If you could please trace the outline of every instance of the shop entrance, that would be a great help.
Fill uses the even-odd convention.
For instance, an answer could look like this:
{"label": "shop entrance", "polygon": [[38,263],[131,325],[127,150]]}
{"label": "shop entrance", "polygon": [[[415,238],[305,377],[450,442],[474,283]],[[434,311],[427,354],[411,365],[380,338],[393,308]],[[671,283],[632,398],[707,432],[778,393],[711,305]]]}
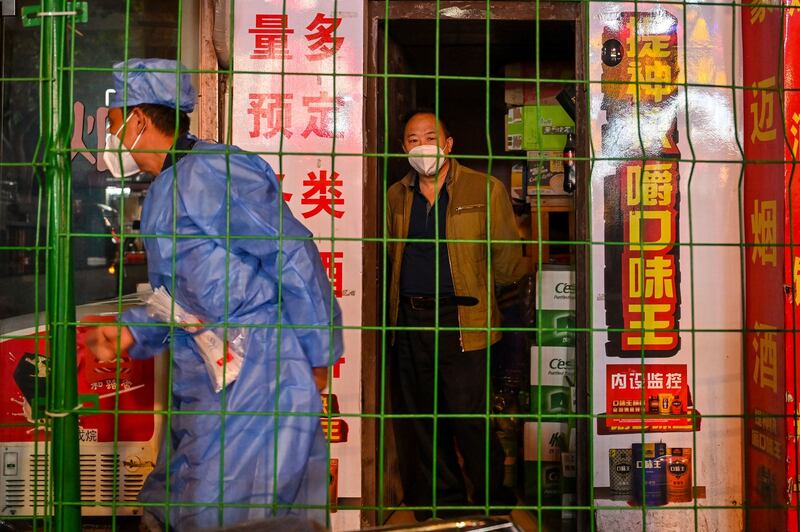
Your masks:
{"label": "shop entrance", "polygon": [[[557,177],[552,184],[553,190],[527,188],[528,177],[551,166],[550,154],[508,145],[507,117],[511,109],[557,104],[556,94],[577,89],[575,117],[578,159],[587,153],[585,94],[576,80],[585,80],[582,47],[582,12],[579,5],[541,3],[538,12],[530,3],[508,2],[492,5],[487,23],[486,3],[440,2],[438,17],[434,5],[407,2],[391,3],[373,2],[370,8],[370,46],[367,112],[367,152],[376,155],[369,159],[365,197],[375,199],[365,216],[365,232],[378,239],[383,237],[384,192],[410,170],[401,145],[404,120],[415,109],[433,109],[447,125],[454,139],[453,153],[461,164],[501,179],[512,196],[517,225],[531,264],[531,275],[542,269],[574,270],[579,285],[584,277],[584,249],[568,243],[583,240],[586,192],[579,184],[587,182],[588,164],[577,163],[578,187],[572,194],[565,194]],[[493,425],[504,440],[506,455],[506,484],[513,486],[525,511],[515,511],[516,521],[538,521],[574,521],[575,514],[559,510],[542,511],[536,506],[562,506],[561,489],[555,490],[535,479],[545,473],[544,463],[526,462],[523,435],[524,415],[531,422],[530,367],[539,363],[535,348],[531,357],[529,348],[537,342],[532,330],[508,334],[524,341],[509,341],[519,353],[492,355],[493,412],[503,414],[518,412],[523,416],[508,424],[508,416]],[[377,507],[398,507],[404,503],[399,468],[391,423],[387,420],[365,430],[365,452],[372,441],[376,468],[365,472],[365,498],[372,491]],[[380,364],[391,356],[390,333],[376,336],[377,364],[365,361],[365,412],[390,413],[391,374]],[[381,319],[389,273],[383,246],[379,243],[366,252],[365,271],[376,271],[375,313],[375,326],[386,325]],[[576,485],[569,488],[575,503],[586,500],[580,494],[589,478],[585,449],[586,429],[577,423],[574,455],[578,457]],[[570,378],[577,380],[577,412],[587,411],[580,390],[586,390],[586,378],[577,371]],[[386,510],[376,521],[402,522],[410,512]],[[575,366],[585,369],[585,341],[577,334]],[[576,301],[576,324],[585,320],[580,300]],[[563,158],[563,146],[558,146],[558,158]]]}

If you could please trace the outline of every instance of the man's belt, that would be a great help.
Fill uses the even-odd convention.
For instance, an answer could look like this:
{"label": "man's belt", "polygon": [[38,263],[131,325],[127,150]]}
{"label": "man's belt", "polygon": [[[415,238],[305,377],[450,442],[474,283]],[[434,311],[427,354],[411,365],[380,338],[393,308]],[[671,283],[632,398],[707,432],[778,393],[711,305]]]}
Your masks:
{"label": "man's belt", "polygon": [[440,308],[444,307],[461,306],[474,306],[478,304],[478,299],[470,296],[462,296],[449,295],[440,297],[432,296],[401,296],[401,301],[405,304],[409,305],[413,310],[424,310],[435,309],[437,300]]}

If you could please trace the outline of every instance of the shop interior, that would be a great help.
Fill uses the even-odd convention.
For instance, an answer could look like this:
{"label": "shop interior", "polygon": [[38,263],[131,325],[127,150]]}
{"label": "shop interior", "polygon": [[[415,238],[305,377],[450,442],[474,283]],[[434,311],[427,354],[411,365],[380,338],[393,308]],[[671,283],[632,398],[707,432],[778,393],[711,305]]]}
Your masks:
{"label": "shop interior", "polygon": [[[379,205],[385,189],[404,176],[409,168],[401,147],[403,120],[414,109],[436,109],[454,138],[453,152],[461,164],[491,174],[503,182],[511,193],[520,238],[527,241],[524,252],[530,259],[532,276],[539,269],[556,271],[558,275],[573,276],[577,261],[575,247],[566,243],[575,240],[575,188],[565,191],[563,158],[567,153],[566,134],[556,139],[533,138],[513,139],[515,131],[507,123],[518,119],[523,108],[536,109],[537,104],[554,106],[563,115],[576,112],[564,96],[570,93],[573,107],[576,75],[576,49],[575,22],[568,20],[534,20],[531,16],[487,21],[483,18],[453,19],[394,18],[380,20],[377,35],[377,73],[389,75],[377,81],[377,153],[395,154],[378,160],[378,176],[385,176],[377,192]],[[506,466],[504,484],[515,491],[520,505],[561,505],[575,496],[574,462],[572,474],[553,476],[553,463],[523,460],[533,454],[523,420],[504,418],[495,425],[505,450]],[[494,347],[492,357],[493,411],[500,414],[535,412],[536,392],[531,382],[531,360],[535,360],[537,338],[525,333],[512,333]],[[505,300],[504,326],[530,325],[536,308],[532,297],[525,309],[515,294],[497,292],[501,301]],[[400,504],[403,497],[396,478],[395,450],[387,437],[385,490],[388,506]],[[541,520],[568,531],[574,525],[575,513],[531,510],[527,518],[531,523]],[[560,450],[564,460],[575,460],[568,429],[561,433]],[[539,79],[559,80],[541,84],[505,82],[505,78],[535,79],[538,59]],[[403,512],[394,512],[388,522],[403,522]],[[522,511],[514,511],[516,522],[527,521]],[[538,247],[537,240],[555,242]],[[574,133],[574,122],[567,117],[568,123]]]}

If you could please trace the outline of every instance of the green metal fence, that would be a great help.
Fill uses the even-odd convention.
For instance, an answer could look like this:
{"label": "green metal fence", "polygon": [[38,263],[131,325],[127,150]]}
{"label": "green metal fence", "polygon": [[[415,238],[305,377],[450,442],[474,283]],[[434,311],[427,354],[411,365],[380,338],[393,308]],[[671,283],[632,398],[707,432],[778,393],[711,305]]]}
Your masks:
{"label": "green metal fence", "polygon": [[[705,133],[714,128],[703,122],[708,116],[691,115],[694,105],[720,105],[723,123],[737,127],[737,100],[743,92],[736,82],[739,55],[736,13],[741,5],[717,3],[703,11],[697,5],[685,2],[616,5],[617,11],[630,13],[636,24],[645,24],[638,15],[669,12],[681,29],[675,31],[676,46],[684,53],[681,65],[675,52],[676,68],[683,73],[673,79],[652,78],[652,71],[639,69],[639,54],[654,52],[640,43],[632,50],[633,79],[604,79],[599,60],[615,50],[600,51],[610,37],[602,32],[618,29],[604,30],[599,21],[616,7],[607,2],[443,2],[418,3],[389,0],[362,2],[317,2],[320,11],[336,13],[361,9],[364,22],[364,66],[359,74],[339,73],[334,59],[332,70],[320,76],[332,79],[334,96],[342,79],[361,77],[364,89],[364,142],[359,154],[340,149],[335,124],[330,151],[299,153],[284,149],[282,140],[277,153],[267,150],[258,154],[278,159],[275,174],[283,174],[283,162],[302,155],[310,159],[330,158],[333,170],[353,156],[363,160],[364,228],[362,236],[336,238],[337,185],[332,177],[329,189],[330,236],[298,238],[330,246],[332,262],[339,242],[360,241],[363,251],[363,284],[357,287],[362,299],[363,319],[360,324],[339,326],[330,321],[323,329],[332,337],[335,329],[357,331],[362,339],[362,407],[359,411],[334,413],[332,406],[324,414],[314,411],[286,411],[252,412],[227,409],[191,411],[192,415],[220,416],[223,428],[228,421],[240,416],[278,419],[295,416],[325,417],[329,428],[336,418],[360,421],[362,433],[361,498],[326,499],[323,509],[340,511],[361,510],[361,524],[379,525],[410,521],[415,510],[430,510],[432,517],[448,516],[454,511],[477,514],[499,513],[508,515],[522,527],[543,530],[600,529],[643,530],[661,526],[679,526],[677,519],[671,523],[659,516],[677,512],[696,530],[706,530],[709,522],[743,526],[745,485],[733,483],[715,493],[711,481],[725,478],[724,463],[714,462],[699,440],[700,412],[706,433],[725,435],[725,441],[741,445],[745,417],[742,408],[722,408],[712,404],[680,405],[679,393],[671,394],[666,408],[649,408],[646,386],[640,386],[640,396],[623,398],[631,408],[612,416],[597,399],[608,391],[598,378],[607,364],[603,344],[610,334],[680,333],[685,354],[683,369],[689,398],[717,397],[702,388],[714,386],[713,379],[698,362],[701,341],[706,349],[714,349],[710,337],[738,338],[732,344],[724,339],[732,361],[741,365],[741,373],[726,373],[726,378],[748,378],[741,343],[745,327],[714,324],[712,318],[698,325],[706,302],[697,300],[704,291],[695,284],[710,278],[698,272],[698,263],[719,264],[713,253],[726,254],[729,248],[737,253],[737,266],[730,271],[742,276],[724,286],[734,291],[721,306],[734,305],[743,313],[744,274],[738,253],[748,254],[744,233],[732,241],[697,227],[712,223],[701,213],[693,195],[704,202],[715,196],[714,190],[692,188],[702,186],[715,165],[727,172],[745,157],[741,147],[722,157],[707,147],[717,142]],[[4,92],[18,84],[38,93],[37,115],[27,119],[39,124],[35,151],[25,160],[3,155],[0,168],[5,176],[26,171],[32,184],[32,235],[15,240],[8,236],[0,245],[10,265],[23,256],[29,265],[23,273],[32,279],[30,302],[24,313],[31,313],[33,330],[45,330],[44,336],[28,332],[19,337],[0,330],[2,340],[31,340],[35,346],[34,361],[42,354],[39,339],[45,337],[47,354],[46,397],[34,392],[30,419],[24,423],[4,424],[2,429],[32,428],[34,445],[32,515],[12,515],[2,511],[3,519],[21,520],[35,529],[80,530],[83,509],[108,508],[108,515],[96,521],[114,530],[131,526],[130,510],[134,508],[217,507],[221,527],[225,510],[249,505],[225,500],[223,491],[215,501],[171,502],[169,486],[163,502],[140,503],[126,498],[122,480],[125,466],[118,457],[117,437],[121,415],[149,413],[119,408],[120,392],[115,391],[115,407],[104,411],[79,395],[76,356],[77,328],[101,322],[82,323],[76,313],[76,299],[86,296],[76,295],[74,247],[82,242],[109,241],[109,232],[76,228],[73,176],[77,159],[91,155],[96,165],[102,156],[102,145],[74,147],[76,121],[84,121],[84,115],[76,116],[76,85],[83,91],[111,83],[110,62],[95,61],[82,38],[106,24],[115,34],[114,52],[121,61],[133,56],[128,39],[136,31],[144,44],[134,53],[143,55],[170,52],[180,59],[187,36],[200,32],[199,28],[187,26],[185,14],[188,10],[214,11],[209,1],[190,6],[180,0],[165,6],[138,6],[130,0],[121,7],[98,3],[100,12],[108,17],[95,22],[95,2],[67,2],[63,0],[43,0],[38,6],[22,9],[16,17],[31,35],[38,33],[39,67],[35,73],[0,77]],[[602,283],[604,267],[618,274],[604,252],[628,245],[642,262],[649,250],[644,239],[632,246],[631,240],[604,233],[603,219],[609,216],[605,176],[599,168],[619,167],[625,164],[640,164],[643,173],[646,164],[654,161],[681,164],[688,186],[677,182],[677,170],[673,186],[680,187],[680,202],[675,195],[672,206],[689,221],[681,227],[681,237],[667,239],[681,255],[680,275],[671,277],[673,290],[690,294],[677,304],[685,313],[678,324],[653,330],[641,316],[637,325],[607,323],[596,303],[620,296],[607,290],[600,301],[594,289]],[[497,213],[485,207],[493,202],[492,180],[481,181],[484,214],[476,237],[419,239],[391,235],[394,221],[387,216],[391,188],[407,170],[406,153],[400,149],[404,123],[401,115],[417,107],[430,107],[437,118],[446,121],[455,140],[454,156],[465,166],[478,168],[482,174],[500,177],[508,192],[516,186],[511,177],[514,164],[524,163],[520,179],[521,195],[514,198],[518,225],[525,228],[519,238],[493,238]],[[393,325],[391,313],[392,249],[398,244],[434,243],[436,272],[444,262],[441,244],[482,246],[486,251],[485,269],[495,268],[495,254],[505,246],[521,249],[528,264],[528,278],[509,288],[494,287],[491,272],[480,293],[470,295],[484,301],[500,300],[500,307],[485,306],[487,323],[498,310],[516,318],[515,323],[469,327],[440,324],[440,301],[433,302],[433,322],[423,326]],[[479,436],[488,450],[496,435],[503,443],[505,485],[514,495],[513,501],[493,502],[489,482],[475,487],[468,505],[438,501],[438,468],[433,467],[431,506],[408,504],[409,493],[403,494],[399,477],[409,472],[398,469],[397,458],[408,452],[416,443],[396,444],[398,423],[421,418],[433,420],[434,464],[442,431],[449,431],[454,422],[478,419],[484,426]],[[439,363],[440,341],[448,332],[479,332],[491,345],[493,331],[505,333],[504,351],[482,347],[485,376],[482,413],[452,413],[439,400],[444,375]],[[627,431],[628,439],[616,435],[598,434],[600,423],[641,419],[659,419],[687,419],[692,428],[684,430],[680,449],[691,449],[689,460],[654,456],[662,468],[675,463],[689,468],[690,497],[680,505],[667,504],[666,476],[656,488],[651,485],[651,467],[638,465],[630,445],[656,441],[641,429]],[[562,153],[548,156],[541,147],[509,149],[502,145],[509,135],[503,130],[509,107],[527,106],[535,113],[561,104],[542,95],[555,84],[569,100],[569,88],[573,89],[572,104],[577,112],[573,128],[577,141],[571,152],[562,146],[548,150]],[[398,333],[433,330],[433,411],[429,413],[399,413],[391,395],[398,385],[391,370],[397,352],[392,342]],[[95,500],[82,493],[79,414],[112,414],[114,435],[109,500]],[[305,75],[285,70],[261,72],[239,69],[234,59],[236,10],[242,2],[231,2],[228,13],[227,47],[232,58],[227,66],[207,69],[193,64],[189,69],[198,81],[207,77],[223,79],[229,91],[219,106],[220,142],[231,143],[245,118],[237,115],[234,99],[238,76],[280,77],[282,85]],[[121,200],[115,230],[117,256],[96,273],[106,277],[106,265],[114,269],[112,298],[105,308],[121,312],[130,305],[131,278],[126,277],[130,265],[124,262],[126,238],[169,237],[174,247],[182,238],[209,239],[209,235],[185,236],[175,227],[171,235],[132,234],[125,220],[125,189],[132,186],[143,188],[135,179],[124,178],[117,182]],[[676,124],[689,139],[679,141],[689,153],[674,152],[653,154],[651,130],[657,105],[640,95],[638,91],[656,86],[677,93],[670,103],[683,111],[683,124],[676,110]],[[692,64],[686,59],[699,60],[700,54],[693,49],[698,17],[714,22],[708,44],[712,57],[723,57],[728,64],[721,68],[731,76],[702,82],[687,73],[713,67]],[[614,86],[634,87],[627,110],[619,111],[620,102],[605,102],[602,108],[611,127],[612,108],[630,118],[630,122],[619,122],[617,134],[633,143],[622,151],[596,144],[609,138],[601,128],[600,99],[614,91]],[[550,259],[573,270],[572,280],[562,277],[564,299],[572,295],[575,308],[548,312],[543,289],[544,275]],[[552,173],[550,163],[573,168],[577,175],[577,189],[569,194],[550,195],[544,184],[536,188],[528,175]],[[163,8],[174,27],[171,32],[174,43],[146,44],[148,37],[157,40],[157,31],[135,26],[143,10]],[[282,329],[318,330],[319,324],[237,323],[229,319],[227,289],[225,315],[220,323],[204,324],[225,330],[225,340],[234,328],[277,330],[280,339]],[[226,234],[214,235],[225,249],[228,270],[237,240],[273,241],[280,251],[299,237],[231,234],[229,219]],[[620,446],[628,446],[619,471],[627,475],[627,494],[614,497],[611,467],[602,463],[609,450],[618,451]],[[547,390],[545,382],[553,358],[548,350],[558,343],[574,348],[574,355],[553,373],[564,382]],[[152,412],[163,419],[163,438],[173,438],[170,428],[174,419],[183,415],[168,391],[163,407]],[[172,319],[168,325],[172,335],[167,351],[165,390],[173,389],[172,357],[175,349],[175,334],[184,324]],[[643,344],[638,354],[628,355],[627,362],[641,367],[640,379],[647,377],[654,355]],[[251,505],[280,514],[293,507],[277,500]],[[736,211],[722,222],[739,226],[745,223],[738,197]],[[223,433],[219,484],[224,484],[228,459]],[[20,125],[4,112],[3,141]],[[522,105],[510,105],[506,92],[513,83],[523,99]],[[230,210],[232,174],[230,168],[231,149],[226,150],[228,162],[226,202]],[[288,105],[281,99],[279,128],[288,128]],[[533,69],[510,73],[503,68],[510,63],[528,63]],[[275,14],[284,16],[297,6],[286,0]],[[277,279],[278,316],[282,315],[282,278]],[[118,361],[113,377],[119,389],[124,369]],[[698,92],[715,96],[718,90],[723,100],[696,100]],[[730,386],[719,393],[739,389],[732,401],[743,402],[741,386]],[[274,461],[279,462],[287,451],[279,448],[276,432]],[[337,381],[328,374],[328,394],[337,394]],[[436,233],[439,229],[439,202],[432,203]],[[736,197],[744,187],[741,183],[731,188],[719,188]],[[646,192],[641,174],[635,186],[640,197]],[[649,278],[642,267],[637,276],[640,287]],[[738,130],[718,143],[738,142]],[[714,32],[730,36],[731,41],[720,44]],[[97,116],[93,126],[99,136],[104,125]],[[492,459],[486,450],[483,465],[488,472]],[[645,204],[641,202],[632,211],[644,216]],[[194,151],[192,157],[212,156],[213,152]],[[547,410],[550,401],[563,401],[561,407]],[[333,105],[332,124],[337,123],[338,105]],[[172,257],[171,278],[176,276],[176,258]],[[523,430],[531,430],[533,442],[524,439]],[[173,209],[178,208],[178,191],[174,188]],[[441,278],[435,277],[435,292],[441,291]],[[554,422],[562,428],[545,436]],[[557,461],[548,459],[548,452],[560,454]],[[663,502],[652,502],[648,497],[661,497],[663,488]],[[34,379],[37,391],[44,373]],[[558,206],[553,198],[570,198]],[[645,290],[640,291],[642,310],[645,303]],[[11,284],[15,278],[12,271],[6,277]],[[270,482],[277,488],[277,472]],[[3,106],[15,103],[3,97]],[[294,208],[279,202],[279,209]],[[329,36],[336,42],[337,28]],[[776,503],[775,508],[785,510],[787,506]],[[329,288],[332,302],[336,288]],[[328,361],[335,358],[332,346]],[[223,406],[227,391],[222,389]],[[13,23],[4,21],[5,30]],[[539,384],[530,382],[534,375]],[[778,422],[784,422],[780,411]]]}

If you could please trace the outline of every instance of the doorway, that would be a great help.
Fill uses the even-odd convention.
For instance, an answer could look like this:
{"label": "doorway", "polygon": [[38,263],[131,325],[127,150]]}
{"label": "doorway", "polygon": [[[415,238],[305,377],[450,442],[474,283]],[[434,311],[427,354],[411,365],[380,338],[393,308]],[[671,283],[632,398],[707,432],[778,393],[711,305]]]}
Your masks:
{"label": "doorway", "polygon": [[[367,152],[375,155],[368,160],[365,197],[375,199],[365,214],[365,237],[382,238],[385,191],[409,171],[400,141],[406,116],[416,109],[434,109],[454,136],[454,154],[461,164],[492,175],[511,188],[513,166],[526,159],[526,153],[506,151],[505,117],[510,107],[507,78],[535,79],[537,67],[542,94],[554,86],[576,86],[577,156],[588,154],[583,89],[575,80],[584,80],[582,23],[583,11],[579,4],[540,4],[538,12],[527,2],[492,3],[487,20],[486,3],[440,2],[438,14],[435,5],[400,2],[371,2],[369,13],[370,54],[367,67],[371,75],[367,84]],[[364,472],[365,504],[391,508],[403,503],[391,425],[380,421],[365,429],[365,458],[370,452],[376,466]],[[365,412],[390,413],[388,380],[381,364],[391,355],[387,352],[365,363],[363,370],[365,390]],[[384,244],[365,245],[365,272],[375,272],[375,298],[365,316],[376,316],[374,326],[385,327],[383,308],[386,297],[384,286],[388,279]],[[585,205],[585,191],[579,189],[573,196],[571,219],[563,212],[552,217],[548,239],[556,241],[582,240],[585,214],[579,206]],[[553,247],[553,256],[577,269],[578,280],[583,279],[584,250],[578,246]],[[530,204],[516,203],[515,207],[521,234],[527,226],[527,239],[533,241]],[[376,353],[389,346],[389,334],[378,332],[372,340]],[[585,344],[578,334],[576,360],[578,367],[585,367]],[[578,455],[585,444],[587,430],[582,426],[578,435]],[[391,510],[371,516],[378,525],[391,517]],[[589,470],[584,459],[579,459],[578,472]],[[578,170],[587,176],[588,164],[578,162]],[[583,321],[580,301],[577,306],[578,325]],[[586,405],[579,399],[578,412],[585,412]],[[585,378],[579,375],[577,381],[585,386]],[[577,492],[583,488],[579,479]]]}

